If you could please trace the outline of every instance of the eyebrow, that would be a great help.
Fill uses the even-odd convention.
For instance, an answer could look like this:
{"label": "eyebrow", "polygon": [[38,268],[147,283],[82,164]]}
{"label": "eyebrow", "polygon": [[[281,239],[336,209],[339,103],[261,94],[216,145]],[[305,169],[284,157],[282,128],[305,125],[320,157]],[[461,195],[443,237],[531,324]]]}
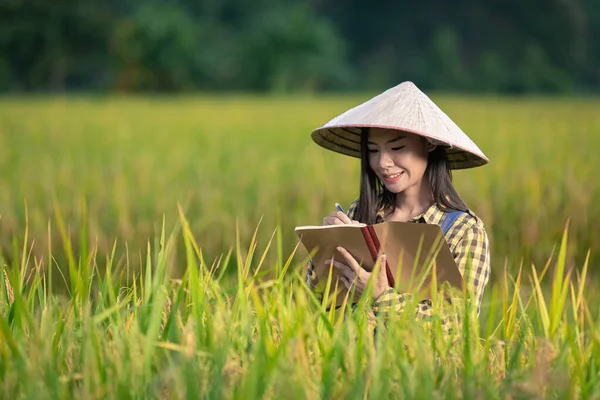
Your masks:
{"label": "eyebrow", "polygon": [[[386,144],[392,143],[400,140],[406,137],[404,136],[406,135],[401,135],[397,137],[386,142]],[[372,145],[376,145],[376,143],[369,141],[368,144]]]}

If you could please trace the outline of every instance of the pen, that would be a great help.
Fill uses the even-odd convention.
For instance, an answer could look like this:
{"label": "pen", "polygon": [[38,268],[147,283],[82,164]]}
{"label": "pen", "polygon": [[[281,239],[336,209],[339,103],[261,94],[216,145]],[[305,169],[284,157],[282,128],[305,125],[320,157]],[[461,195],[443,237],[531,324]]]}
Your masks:
{"label": "pen", "polygon": [[339,203],[335,203],[335,205],[336,209],[340,211],[345,214],[346,214],[344,210],[340,204]]}

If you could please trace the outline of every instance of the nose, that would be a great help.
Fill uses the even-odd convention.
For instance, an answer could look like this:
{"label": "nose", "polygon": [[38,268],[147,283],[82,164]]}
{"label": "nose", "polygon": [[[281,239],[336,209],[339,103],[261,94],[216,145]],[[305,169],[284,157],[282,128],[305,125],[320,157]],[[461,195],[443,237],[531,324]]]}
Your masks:
{"label": "nose", "polygon": [[380,154],[379,163],[381,168],[384,169],[388,168],[392,166],[393,166],[393,161],[387,151],[381,151]]}

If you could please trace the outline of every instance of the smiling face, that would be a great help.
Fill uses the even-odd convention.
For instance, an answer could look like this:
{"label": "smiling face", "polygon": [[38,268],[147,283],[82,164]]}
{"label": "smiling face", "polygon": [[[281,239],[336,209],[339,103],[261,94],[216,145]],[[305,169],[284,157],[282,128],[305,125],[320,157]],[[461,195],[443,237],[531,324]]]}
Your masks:
{"label": "smiling face", "polygon": [[428,163],[428,154],[436,147],[421,136],[389,129],[371,128],[369,134],[368,143],[369,165],[383,185],[392,193],[400,193],[412,188],[419,189]]}

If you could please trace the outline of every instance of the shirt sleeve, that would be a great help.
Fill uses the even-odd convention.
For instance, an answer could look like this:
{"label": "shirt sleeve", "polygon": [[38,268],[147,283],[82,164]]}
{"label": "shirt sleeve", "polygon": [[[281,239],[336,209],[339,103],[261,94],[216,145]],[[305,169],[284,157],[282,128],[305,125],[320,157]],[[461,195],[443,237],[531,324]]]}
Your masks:
{"label": "shirt sleeve", "polygon": [[358,206],[359,202],[360,201],[356,200],[355,201],[351,203],[348,209],[347,215],[351,220],[355,220],[358,210]]}
{"label": "shirt sleeve", "polygon": [[[388,288],[377,298],[372,307],[373,314],[376,318],[380,314],[386,315],[390,313],[394,313],[399,316],[404,313],[408,303],[412,303],[412,294],[408,293],[404,293],[400,294],[396,292],[394,288]],[[426,323],[430,323],[434,314],[430,300],[423,300],[416,304],[414,308],[414,315],[416,319]],[[442,329],[444,335],[448,335],[458,327],[455,321],[449,316],[442,312],[440,316]]]}
{"label": "shirt sleeve", "polygon": [[309,261],[305,277],[305,281],[319,302],[322,302],[323,298],[323,293],[318,287],[318,278],[314,270],[314,266],[312,262],[313,261]]}
{"label": "shirt sleeve", "polygon": [[[323,291],[318,287],[318,278],[314,270],[314,265],[309,260],[305,277],[305,281],[316,297],[319,302],[322,302],[324,295]],[[358,204],[358,200],[356,200],[350,204],[347,213],[350,219],[354,219],[356,215],[357,211]]]}
{"label": "shirt sleeve", "polygon": [[454,248],[453,255],[459,269],[464,278],[467,290],[475,304],[478,315],[479,314],[485,287],[489,281],[490,273],[490,258],[488,237],[483,227],[475,224],[468,229]]}

